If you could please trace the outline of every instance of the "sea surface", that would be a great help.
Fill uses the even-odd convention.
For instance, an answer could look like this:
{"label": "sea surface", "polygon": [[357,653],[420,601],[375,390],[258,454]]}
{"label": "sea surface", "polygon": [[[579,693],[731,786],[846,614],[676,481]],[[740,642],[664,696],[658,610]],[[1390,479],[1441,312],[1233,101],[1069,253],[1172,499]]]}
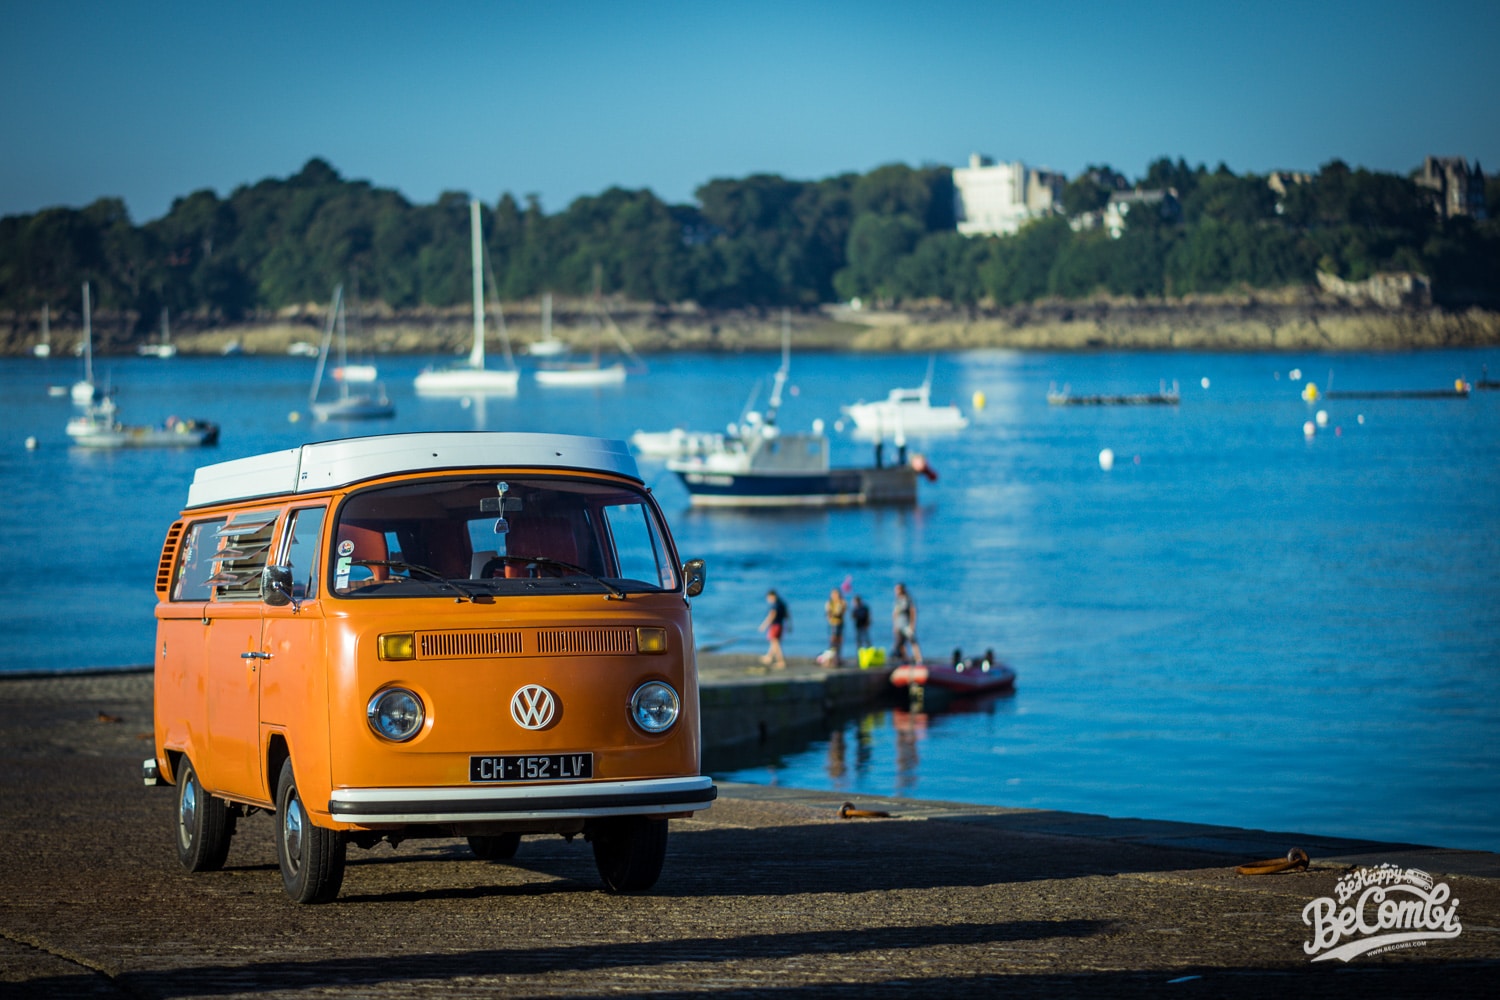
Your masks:
{"label": "sea surface", "polygon": [[[912,442],[938,473],[915,509],[741,512],[692,510],[676,477],[650,461],[641,470],[669,514],[682,556],[708,560],[708,590],[693,603],[700,644],[731,652],[759,652],[765,589],[778,587],[793,609],[789,653],[810,657],[825,647],[821,608],[829,590],[846,582],[873,606],[877,642],[888,644],[891,586],[904,580],[919,606],[919,637],[930,660],[992,647],[1020,676],[1014,696],[929,715],[882,708],[719,776],[800,787],[1132,816],[1500,850],[1500,392],[1476,392],[1469,399],[1302,400],[1307,381],[1345,391],[1443,388],[1500,367],[1500,349],[1376,355],[1053,354],[976,351],[935,357],[934,402],[958,401],[974,424],[960,436]],[[0,589],[9,637],[1,670],[61,670],[151,663],[156,552],[198,465],[350,434],[469,429],[573,432],[623,437],[638,429],[718,429],[738,417],[757,385],[764,404],[775,355],[650,357],[650,371],[612,389],[541,389],[525,377],[516,397],[469,400],[415,397],[411,378],[433,358],[379,358],[397,418],[364,426],[319,424],[305,417],[313,361],[278,357],[101,359],[96,370],[116,388],[124,421],[153,424],[171,415],[219,421],[223,443],[211,450],[97,452],[69,447],[63,428],[74,407],[46,390],[80,377],[77,359],[0,359]],[[797,354],[780,423],[794,429],[825,420],[838,464],[868,461],[869,447],[838,431],[839,406],[922,381],[926,356]],[[1150,392],[1178,382],[1180,406],[1060,407],[1046,403],[1051,384],[1080,394]]]}

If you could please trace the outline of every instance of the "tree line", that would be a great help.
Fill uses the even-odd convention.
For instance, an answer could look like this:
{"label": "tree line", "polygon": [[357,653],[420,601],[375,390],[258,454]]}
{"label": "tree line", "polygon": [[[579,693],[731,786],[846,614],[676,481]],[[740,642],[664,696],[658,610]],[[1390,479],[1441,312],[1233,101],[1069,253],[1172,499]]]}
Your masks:
{"label": "tree line", "polygon": [[[1064,190],[1063,205],[1073,217],[1104,206],[1112,191],[1133,187],[1174,192],[1169,213],[1136,206],[1118,239],[1099,229],[1076,229],[1065,214],[1036,220],[1011,237],[966,237],[955,232],[952,178],[949,168],[894,165],[807,182],[766,174],[706,182],[691,205],[668,205],[648,190],[610,189],[547,215],[536,198],[503,194],[482,212],[489,265],[503,300],[531,299],[544,291],[585,296],[597,280],[606,294],[665,304],[693,301],[710,308],[808,307],[857,297],[885,304],[939,302],[959,307],[1008,306],[1048,297],[1163,297],[1311,283],[1320,269],[1352,281],[1385,270],[1428,274],[1439,302],[1489,302],[1500,286],[1500,184],[1488,182],[1489,221],[1438,218],[1429,193],[1408,177],[1353,168],[1337,160],[1278,195],[1264,177],[1161,158],[1134,182],[1106,166],[1091,167]],[[447,192],[431,204],[413,204],[397,192],[341,177],[326,161],[313,158],[294,176],[239,187],[224,199],[208,189],[177,199],[163,218],[135,226],[121,200],[106,197],[82,209],[56,208],[0,219],[0,310],[75,309],[82,281],[92,281],[99,307],[135,314],[142,329],[151,326],[162,308],[211,320],[231,320],[328,298],[335,283],[356,281],[362,297],[398,310],[459,305],[470,297],[468,196]]]}

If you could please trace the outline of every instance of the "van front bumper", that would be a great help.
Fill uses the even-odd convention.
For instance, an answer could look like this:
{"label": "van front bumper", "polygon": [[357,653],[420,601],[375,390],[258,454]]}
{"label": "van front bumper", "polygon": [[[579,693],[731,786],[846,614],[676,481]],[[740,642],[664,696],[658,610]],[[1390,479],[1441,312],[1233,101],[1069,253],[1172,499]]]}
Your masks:
{"label": "van front bumper", "polygon": [[490,821],[521,821],[687,813],[708,808],[717,796],[717,789],[708,776],[585,782],[566,784],[421,788],[355,788],[334,790],[328,806],[332,819],[358,825],[448,823]]}

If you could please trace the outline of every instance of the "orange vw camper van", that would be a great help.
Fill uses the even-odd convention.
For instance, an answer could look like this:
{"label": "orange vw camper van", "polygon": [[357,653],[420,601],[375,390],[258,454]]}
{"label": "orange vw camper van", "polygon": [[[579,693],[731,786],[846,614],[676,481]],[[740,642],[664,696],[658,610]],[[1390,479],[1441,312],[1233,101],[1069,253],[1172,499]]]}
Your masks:
{"label": "orange vw camper van", "polygon": [[274,814],[277,854],[286,891],[297,902],[327,902],[340,891],[346,848],[417,837],[461,837],[483,859],[510,858],[523,834],[583,835],[591,844],[600,875],[610,891],[647,890],[661,873],[669,820],[709,807],[717,789],[700,771],[698,691],[688,599],[703,589],[702,561],[680,564],[663,516],[622,442],[551,434],[419,433],[331,441],[200,468],[185,509],[168,531],[156,579],[155,757],[143,763],[144,779],[176,786],[175,832],[180,860],[192,872],[223,867],[238,818],[259,809]]}

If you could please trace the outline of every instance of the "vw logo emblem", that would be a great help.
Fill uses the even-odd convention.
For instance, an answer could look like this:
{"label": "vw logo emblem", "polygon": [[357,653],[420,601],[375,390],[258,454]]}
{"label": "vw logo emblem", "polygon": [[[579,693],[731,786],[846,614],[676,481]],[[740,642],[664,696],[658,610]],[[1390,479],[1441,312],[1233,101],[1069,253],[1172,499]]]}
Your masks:
{"label": "vw logo emblem", "polygon": [[555,719],[557,708],[557,701],[550,691],[540,685],[530,684],[519,688],[512,697],[510,704],[511,715],[517,724],[526,730],[540,730],[546,728]]}

